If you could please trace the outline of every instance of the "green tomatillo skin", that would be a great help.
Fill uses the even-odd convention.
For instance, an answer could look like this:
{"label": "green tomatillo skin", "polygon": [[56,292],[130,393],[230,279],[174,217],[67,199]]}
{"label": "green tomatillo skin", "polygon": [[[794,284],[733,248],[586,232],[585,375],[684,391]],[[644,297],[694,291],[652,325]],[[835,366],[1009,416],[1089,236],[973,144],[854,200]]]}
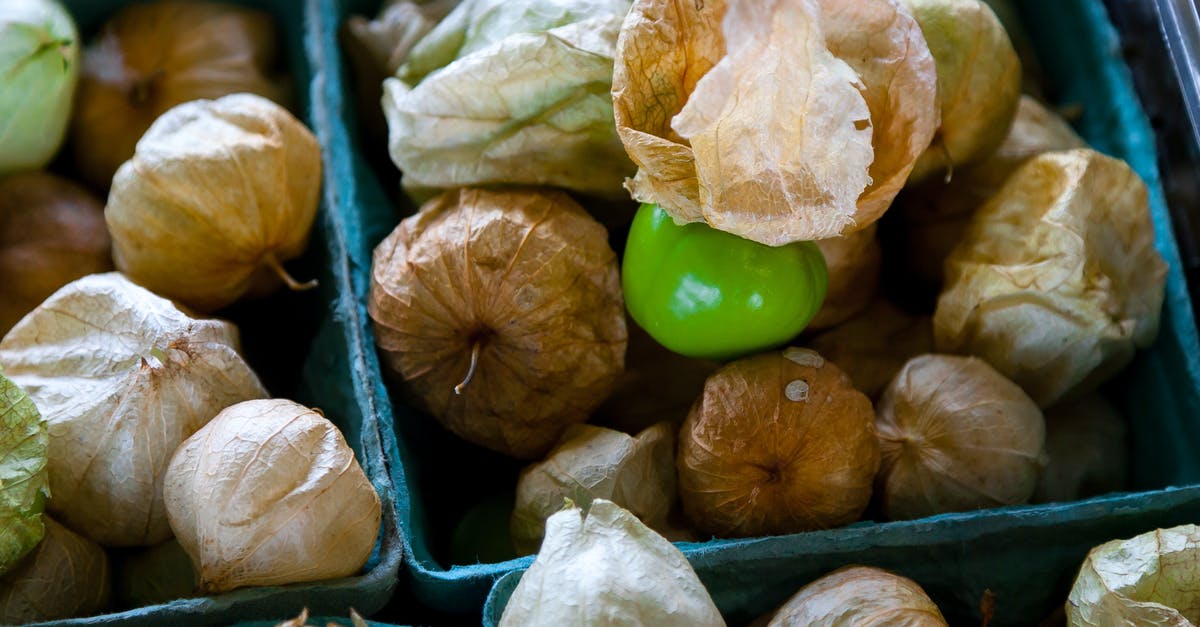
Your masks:
{"label": "green tomatillo skin", "polygon": [[813,242],[799,242],[777,247],[766,246],[699,223],[677,225],[667,213],[655,204],[643,204],[636,213],[627,242],[622,269],[622,282],[626,304],[631,317],[656,340],[670,350],[690,357],[725,360],[768,349],[789,341],[801,332],[818,311],[827,291],[827,270],[822,254]]}

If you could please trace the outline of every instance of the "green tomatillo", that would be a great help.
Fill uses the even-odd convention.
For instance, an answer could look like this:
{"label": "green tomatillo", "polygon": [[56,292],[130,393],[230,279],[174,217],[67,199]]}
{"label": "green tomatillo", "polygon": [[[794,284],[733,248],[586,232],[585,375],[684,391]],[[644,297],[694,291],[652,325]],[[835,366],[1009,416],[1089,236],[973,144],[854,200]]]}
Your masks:
{"label": "green tomatillo", "polygon": [[691,357],[726,360],[786,343],[804,329],[821,307],[827,289],[827,271],[822,254],[812,242],[797,242],[777,247],[766,246],[699,223],[676,225],[668,213],[655,204],[643,204],[636,214],[628,238],[622,268],[622,281],[626,305],[633,319],[657,341],[672,351]]}

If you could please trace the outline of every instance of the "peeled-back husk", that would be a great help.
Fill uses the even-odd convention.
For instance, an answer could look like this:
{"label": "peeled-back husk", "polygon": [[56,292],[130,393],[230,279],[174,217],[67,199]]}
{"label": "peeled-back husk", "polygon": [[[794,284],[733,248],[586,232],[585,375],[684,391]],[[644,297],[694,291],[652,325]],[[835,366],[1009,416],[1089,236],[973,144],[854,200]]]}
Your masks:
{"label": "peeled-back husk", "polygon": [[103,610],[108,604],[112,587],[108,558],[102,547],[45,516],[45,536],[32,553],[14,569],[0,578],[0,624],[20,624],[88,616]]}
{"label": "peeled-back husk", "polygon": [[137,144],[136,154],[117,171],[104,214],[113,239],[113,253],[117,268],[142,285],[202,312],[214,311],[242,297],[267,295],[284,283],[296,290],[303,287],[287,276],[280,263],[299,256],[305,250],[318,205],[322,167],[320,149],[313,134],[287,110],[266,99],[250,94],[236,94],[213,100],[199,100],[176,106],[158,118]]}
{"label": "peeled-back husk", "polygon": [[613,78],[613,99],[618,132],[639,173],[626,185],[638,201],[658,203],[679,222],[703,221],[717,228],[769,245],[834,237],[864,228],[882,216],[937,126],[936,73],[931,55],[915,21],[897,1],[885,0],[853,3],[833,0],[680,3],[663,0],[637,0],[622,26]]}
{"label": "peeled-back husk", "polygon": [[403,175],[402,183],[414,196],[429,197],[428,190],[485,185],[548,185],[605,198],[628,199],[620,183],[634,171],[614,128],[610,91],[616,39],[630,0],[465,0],[412,48],[405,63],[383,83],[382,107],[388,123],[390,156]]}
{"label": "peeled-back husk", "polygon": [[872,224],[868,228],[846,236],[815,242],[824,257],[827,270],[828,282],[825,298],[817,314],[808,325],[808,329],[815,330],[826,329],[838,325],[866,308],[875,297],[878,288],[882,259],[882,250],[876,235],[876,225]]}
{"label": "peeled-back husk", "polygon": [[71,528],[106,546],[136,546],[160,543],[171,536],[162,497],[162,475],[175,448],[227,405],[267,395],[258,378],[238,353],[238,329],[226,321],[193,318],[170,302],[134,284],[118,272],[88,276],[66,285],[16,325],[0,343],[0,364],[8,376],[27,391],[48,422],[50,492],[47,509]]}
{"label": "peeled-back husk", "polygon": [[1150,627],[1185,627],[1200,623],[1200,599],[1196,565],[1200,557],[1200,527],[1190,524],[1145,533],[1126,540],[1115,540],[1093,548],[1083,563],[1070,592],[1066,605],[1067,622],[1073,627],[1107,627],[1111,625],[1134,625]]}
{"label": "peeled-back husk", "polygon": [[247,586],[282,585],[351,576],[359,571],[374,548],[381,521],[381,501],[338,428],[317,411],[281,398],[241,402],[224,410],[177,448],[165,473],[164,492],[168,516],[178,541],[192,559],[200,593],[219,593]]}
{"label": "peeled-back husk", "polygon": [[627,334],[616,256],[608,244],[606,231],[564,192],[524,189],[498,190],[464,189],[448,192],[428,202],[417,214],[406,219],[375,249],[368,306],[383,364],[401,387],[450,430],[469,441],[515,457],[530,459],[543,455],[570,424],[582,422],[609,393],[623,369]]}
{"label": "peeled-back husk", "polygon": [[1114,406],[1098,394],[1092,393],[1071,401],[1058,404],[1045,412],[1046,432],[1046,448],[1049,460],[1039,479],[1032,502],[1065,502],[1123,490],[1127,487],[1130,472],[1126,422]]}
{"label": "peeled-back husk", "polygon": [[939,298],[934,318],[936,348],[940,351],[978,355],[1021,387],[1043,408],[1063,398],[1092,390],[1129,363],[1136,348],[1149,346],[1157,334],[1167,267],[1154,247],[1154,232],[1149,210],[1147,187],[1127,164],[1089,149],[1040,154],[1018,169],[995,197],[977,212],[963,238],[946,261],[946,286]]}
{"label": "peeled-back husk", "polygon": [[928,316],[911,316],[885,300],[877,300],[859,315],[813,338],[811,347],[836,365],[850,377],[856,388],[872,399],[877,399],[907,361],[915,356],[933,351],[932,323]]}
{"label": "peeled-back husk", "polygon": [[213,99],[236,93],[251,93],[280,102],[286,101],[287,90],[277,75],[281,46],[270,14],[224,2],[161,0],[151,3],[130,3],[102,25],[95,39],[84,51],[76,108],[71,123],[71,140],[76,163],[84,177],[99,190],[108,188],[117,169],[134,155],[136,143],[158,117],[177,104],[200,99]]}
{"label": "peeled-back husk", "polygon": [[680,550],[640,522],[637,517],[609,501],[597,498],[587,511],[572,506],[551,516],[546,523],[546,537],[534,562],[524,574],[508,601],[500,621],[500,627],[558,627],[564,625],[652,625],[664,627],[724,627],[725,623],[704,586]]}
{"label": "peeled-back husk", "polygon": [[1039,474],[1047,461],[1044,447],[1045,427],[1042,412],[1022,390],[978,358],[941,355],[923,355],[908,361],[885,391],[875,411],[882,455],[877,492],[883,513],[890,520],[910,519],[942,513],[1026,503],[1034,492]]}
{"label": "peeled-back husk", "polygon": [[777,610],[769,622],[767,627],[839,627],[843,626],[870,627],[902,626],[907,627],[931,627],[948,625],[939,609],[917,583],[909,579],[878,568],[859,566],[848,566],[826,575],[806,585]]}
{"label": "peeled-back husk", "polygon": [[635,436],[608,429],[586,425],[571,425],[544,461],[531,465],[522,471],[517,483],[516,502],[511,519],[512,543],[519,554],[536,553],[543,536],[546,518],[561,509],[565,498],[586,509],[594,499],[608,499],[638,517],[644,524],[661,533],[667,532],[667,518],[676,496],[676,478],[674,464],[675,426],[662,421]]}
{"label": "peeled-back husk", "polygon": [[870,500],[873,480],[880,462],[871,403],[840,369],[809,349],[790,348],[734,361],[712,375],[680,431],[677,458],[680,495],[684,511],[697,529],[723,537],[783,534],[838,526],[856,521]]}

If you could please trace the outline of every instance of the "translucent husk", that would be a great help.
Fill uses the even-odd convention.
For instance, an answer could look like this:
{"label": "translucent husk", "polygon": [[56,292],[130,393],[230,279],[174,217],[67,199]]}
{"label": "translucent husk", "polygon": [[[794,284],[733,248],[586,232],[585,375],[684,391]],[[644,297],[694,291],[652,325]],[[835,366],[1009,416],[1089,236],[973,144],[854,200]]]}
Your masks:
{"label": "translucent husk", "polygon": [[424,205],[419,213],[404,220],[375,250],[368,307],[384,366],[406,392],[450,430],[470,441],[515,457],[533,459],[545,454],[569,425],[582,422],[609,393],[623,369],[626,340],[625,315],[615,254],[608,244],[606,231],[567,195],[559,191],[523,189],[498,190],[464,189],[445,193]]}
{"label": "translucent husk", "polygon": [[1041,471],[1047,460],[1044,448],[1045,428],[1042,412],[1022,390],[978,358],[941,355],[923,355],[908,361],[885,391],[876,409],[882,461],[877,481],[877,493],[883,514],[891,520],[918,518],[941,513],[1027,503],[1034,491]]}
{"label": "translucent husk", "polygon": [[247,586],[281,585],[350,576],[360,571],[375,545],[381,519],[380,499],[339,430],[319,412],[285,399],[243,401],[224,410],[177,448],[166,471],[164,490],[167,512],[179,543],[191,558],[201,594],[219,593]]}
{"label": "translucent husk", "polygon": [[0,578],[0,624],[19,624],[55,620],[92,615],[104,609],[108,604],[111,593],[111,580],[107,555],[100,546],[77,534],[48,517],[44,517],[45,535],[34,551],[12,570]]}
{"label": "translucent husk", "polygon": [[636,200],[661,204],[678,222],[704,221],[717,228],[769,245],[830,238],[864,228],[882,216],[938,124],[934,61],[914,19],[899,2],[822,0],[727,3],[721,0],[697,3],[637,0],[622,26],[613,78],[613,100],[618,132],[639,173],[626,184]]}
{"label": "translucent husk", "polygon": [[11,379],[26,390],[47,421],[50,440],[48,464],[51,496],[46,508],[67,525],[100,544],[113,547],[158,544],[171,536],[162,495],[163,474],[174,449],[225,407],[236,402],[266,396],[265,388],[240,355],[237,327],[223,320],[194,318],[171,302],[139,287],[117,272],[87,276],[63,287],[22,320],[0,342],[0,364]]}
{"label": "translucent husk", "polygon": [[685,513],[698,530],[723,537],[781,534],[838,526],[856,521],[868,503],[880,458],[871,403],[840,369],[809,349],[790,348],[734,361],[712,375],[680,431],[677,458],[680,495]]}
{"label": "translucent husk", "polygon": [[838,627],[852,625],[856,627],[880,627],[901,625],[905,627],[931,627],[948,625],[938,608],[919,585],[910,579],[877,568],[861,566],[848,566],[826,575],[806,585],[777,610],[767,627],[788,627],[802,625],[808,627]]}
{"label": "translucent husk", "polygon": [[1038,485],[1033,497],[1033,502],[1066,502],[1126,489],[1130,471],[1126,421],[1104,397],[1094,393],[1052,407],[1045,412],[1046,432],[1046,448],[1049,460],[1039,479]]}
{"label": "translucent husk", "polygon": [[595,499],[587,512],[572,505],[550,517],[546,525],[546,536],[540,552],[510,597],[499,622],[500,627],[531,627],[592,624],[697,627],[725,626],[724,622],[707,591],[680,550],[640,522],[637,517],[605,499]]}
{"label": "translucent husk", "polygon": [[37,408],[27,394],[0,372],[0,576],[12,569],[22,557],[32,551],[44,535],[43,512],[45,500],[49,496],[47,467],[48,441],[47,426]]}
{"label": "translucent husk", "polygon": [[933,345],[932,321],[928,316],[911,316],[885,300],[876,300],[863,312],[838,326],[815,337],[811,342],[812,348],[835,364],[850,377],[856,388],[872,399],[877,399],[907,361],[915,356],[932,351]]}
{"label": "translucent husk", "polygon": [[1200,622],[1200,596],[1198,592],[1196,563],[1200,558],[1200,526],[1184,525],[1178,527],[1156,530],[1125,540],[1115,540],[1093,548],[1082,565],[1071,590],[1066,605],[1068,624],[1074,627],[1106,627],[1110,625],[1134,625],[1150,627],[1189,627]]}
{"label": "translucent husk", "polygon": [[862,311],[875,297],[878,288],[882,257],[882,251],[876,235],[876,228],[874,224],[865,229],[846,236],[815,242],[825,259],[828,277],[828,285],[825,298],[819,311],[808,325],[808,329],[819,330],[834,327]]}
{"label": "translucent husk", "polygon": [[117,268],[147,288],[202,312],[215,311],[245,296],[264,296],[284,284],[293,289],[306,289],[316,284],[303,284],[290,277],[280,264],[304,253],[315,216],[321,187],[321,151],[313,134],[287,110],[266,99],[250,94],[236,94],[213,100],[197,100],[177,106],[159,117],[140,139],[134,156],[117,171],[104,213],[113,241],[113,253]]}
{"label": "translucent husk", "polygon": [[644,524],[660,533],[667,532],[667,517],[675,500],[676,482],[674,463],[675,426],[663,421],[634,436],[608,429],[586,425],[571,425],[544,461],[523,469],[517,484],[516,503],[511,520],[513,543],[519,554],[536,553],[543,537],[546,518],[561,509],[565,498],[586,509],[594,499],[610,500],[639,518]]}
{"label": "translucent husk", "polygon": [[1020,386],[1042,407],[1095,388],[1129,363],[1136,348],[1149,346],[1157,334],[1167,267],[1155,248],[1146,185],[1126,163],[1087,149],[1045,153],[1026,162],[1008,180],[1004,187],[973,216],[970,226],[946,262],[946,282],[934,315],[935,345],[939,351],[979,356]]}

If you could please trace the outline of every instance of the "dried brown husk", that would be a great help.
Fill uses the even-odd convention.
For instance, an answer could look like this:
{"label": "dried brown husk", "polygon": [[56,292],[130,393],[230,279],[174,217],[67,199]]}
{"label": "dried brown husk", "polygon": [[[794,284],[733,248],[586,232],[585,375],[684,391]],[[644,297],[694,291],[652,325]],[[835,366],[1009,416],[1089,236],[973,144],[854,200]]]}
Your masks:
{"label": "dried brown husk", "polygon": [[921,627],[944,626],[948,625],[938,608],[919,585],[912,580],[878,568],[859,566],[848,566],[826,575],[806,585],[777,610],[769,623],[769,627],[784,627],[798,625],[809,627],[836,627],[847,625],[858,627],[890,626]]}
{"label": "dried brown husk", "polygon": [[158,118],[138,143],[136,154],[117,171],[105,211],[117,268],[150,289],[199,311],[212,312],[241,298],[267,295],[284,283],[294,290],[306,288],[287,275],[281,264],[304,253],[315,216],[321,187],[321,151],[313,134],[287,110],[266,99],[249,94],[236,94],[213,100],[199,100],[179,105]]}
{"label": "dried brown husk", "polygon": [[45,536],[38,546],[13,569],[0,578],[0,624],[20,624],[88,616],[99,612],[107,606],[111,595],[111,579],[107,555],[100,546],[45,516]]}
{"label": "dried brown husk", "polygon": [[687,3],[638,0],[626,18],[617,47],[613,93],[617,129],[639,172],[626,184],[636,200],[658,203],[680,222],[701,222],[770,245],[834,237],[866,227],[883,213],[937,127],[935,68],[917,23],[897,1],[883,0],[856,3],[828,0]]}
{"label": "dried brown husk", "polygon": [[869,501],[880,457],[871,404],[842,371],[810,349],[791,348],[734,361],[712,375],[680,431],[677,460],[680,494],[685,513],[698,529],[721,537],[783,534],[838,526],[857,520]]}
{"label": "dried brown husk", "polygon": [[865,229],[849,235],[815,242],[824,257],[827,270],[828,282],[824,301],[815,317],[808,325],[808,329],[819,330],[834,327],[862,311],[875,297],[878,289],[882,258],[882,251],[876,233],[876,226],[872,225]]}
{"label": "dried brown husk", "polygon": [[1134,625],[1150,627],[1188,627],[1200,623],[1200,600],[1197,593],[1197,562],[1200,558],[1200,527],[1188,524],[1166,529],[1159,529],[1124,540],[1114,540],[1096,547],[1090,551],[1075,579],[1066,604],[1067,623],[1074,627],[1104,627],[1120,625]]}
{"label": "dried brown husk", "polygon": [[597,498],[609,500],[635,515],[647,526],[663,534],[668,527],[667,518],[675,499],[676,479],[674,464],[675,442],[675,426],[662,421],[634,436],[617,431],[589,425],[572,425],[543,461],[529,466],[522,471],[517,483],[516,502],[511,519],[512,543],[520,555],[536,553],[544,534],[546,518],[562,509],[565,498],[585,509]]}
{"label": "dried brown husk", "polygon": [[1020,386],[1041,406],[1046,407],[1069,395],[1087,393],[1128,364],[1136,348],[1149,346],[1157,333],[1167,267],[1155,249],[1146,185],[1126,163],[1086,149],[1045,153],[1028,161],[1010,177],[1004,188],[974,215],[970,226],[946,263],[946,283],[934,315],[935,341],[938,351],[978,355]]}
{"label": "dried brown husk", "polygon": [[287,92],[278,74],[280,44],[272,18],[265,12],[217,2],[162,0],[156,2],[128,4],[102,26],[95,40],[85,49],[71,130],[75,160],[85,178],[98,188],[107,189],[118,167],[134,155],[136,142],[160,115],[178,104],[197,99],[212,99],[235,93],[252,93],[283,103]]}
{"label": "dried brown husk", "polygon": [[614,391],[597,407],[589,421],[593,424],[635,434],[664,420],[678,427],[682,424],[695,400],[702,392],[705,381],[721,364],[713,361],[686,357],[667,349],[656,341],[639,326],[627,318],[628,343],[625,362],[626,368],[617,381]]}
{"label": "dried brown husk", "polygon": [[1022,390],[978,358],[943,355],[922,355],[908,361],[885,391],[876,409],[882,460],[878,480],[877,492],[884,515],[891,520],[918,518],[934,514],[1026,503],[1033,493],[1046,458],[1044,447],[1045,427],[1042,412]]}
{"label": "dried brown husk", "polygon": [[886,300],[876,300],[865,311],[836,327],[813,338],[811,347],[836,365],[850,377],[856,388],[872,399],[877,399],[907,361],[913,357],[933,351],[933,332],[930,316],[911,316]]}
{"label": "dried brown husk", "polygon": [[1085,143],[1059,115],[1028,96],[1022,96],[1010,132],[997,150],[980,162],[957,171],[949,182],[939,177],[932,178],[905,191],[897,201],[897,210],[903,217],[909,264],[918,277],[928,285],[941,286],[944,262],[964,233],[974,212],[999,191],[1009,176],[1030,158],[1046,152],[1087,147]]}
{"label": "dried brown husk", "polygon": [[447,192],[425,204],[417,214],[404,220],[375,250],[369,308],[384,365],[409,393],[449,429],[469,441],[515,457],[533,459],[545,454],[568,425],[581,422],[608,395],[623,369],[627,336],[616,256],[608,244],[606,231],[567,195],[559,191],[527,189],[499,190],[464,189]]}
{"label": "dried brown husk", "polygon": [[1050,460],[1042,473],[1032,500],[1036,502],[1066,502],[1126,489],[1129,475],[1129,455],[1125,420],[1107,400],[1098,394],[1092,393],[1071,401],[1061,403],[1045,412],[1046,432],[1046,449]]}
{"label": "dried brown husk", "polygon": [[104,222],[102,202],[84,188],[68,180],[48,173],[37,172],[10,176],[0,180],[0,338],[23,317],[60,287],[84,275],[112,270],[110,239]]}
{"label": "dried brown husk", "polygon": [[914,183],[980,160],[995,151],[1007,135],[1017,110],[1022,80],[1021,64],[1004,27],[989,6],[981,0],[904,0],[921,27],[936,64],[941,123],[932,142],[913,168],[909,180]]}
{"label": "dried brown husk", "polygon": [[360,570],[374,548],[381,521],[381,501],[338,428],[318,411],[284,399],[247,401],[228,407],[178,447],[167,469],[164,490],[167,512],[178,541],[191,558],[201,594],[219,593],[246,586],[282,585],[351,576]]}
{"label": "dried brown husk", "polygon": [[157,544],[172,536],[163,503],[162,480],[168,461],[178,445],[229,404],[267,395],[257,377],[240,355],[237,328],[221,320],[195,318],[115,272],[88,276],[64,286],[14,327],[0,342],[0,363],[6,375],[26,391],[45,417],[50,435],[49,468],[51,498],[46,509],[75,530],[105,546],[133,546]]}

